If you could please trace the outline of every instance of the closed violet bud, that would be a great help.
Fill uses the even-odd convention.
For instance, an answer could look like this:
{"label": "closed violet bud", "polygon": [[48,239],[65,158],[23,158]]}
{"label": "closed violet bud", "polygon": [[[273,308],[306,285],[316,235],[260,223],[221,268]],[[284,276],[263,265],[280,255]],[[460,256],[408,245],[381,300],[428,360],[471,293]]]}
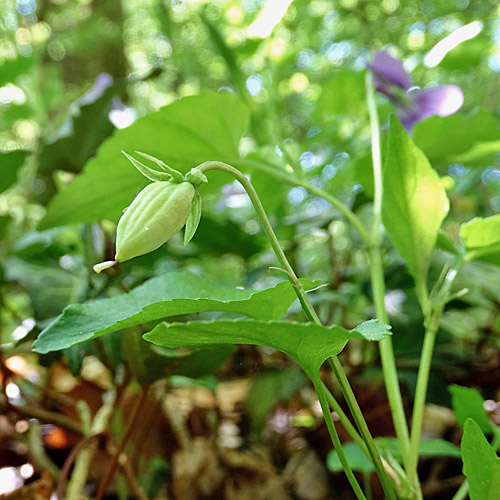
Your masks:
{"label": "closed violet bud", "polygon": [[174,183],[167,181],[150,183],[138,194],[120,219],[117,227],[116,250],[116,262],[122,262],[150,252],[161,246],[184,226],[190,214],[196,191],[194,186],[189,182]]}

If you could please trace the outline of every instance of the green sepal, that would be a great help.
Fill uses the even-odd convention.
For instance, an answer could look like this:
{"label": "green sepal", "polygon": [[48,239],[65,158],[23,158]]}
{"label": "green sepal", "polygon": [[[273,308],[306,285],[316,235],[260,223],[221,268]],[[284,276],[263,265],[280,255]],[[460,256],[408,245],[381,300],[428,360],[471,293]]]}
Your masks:
{"label": "green sepal", "polygon": [[128,154],[124,150],[122,152],[126,157],[135,167],[139,172],[152,181],[161,182],[169,181],[173,180],[172,176],[168,173],[155,170],[143,164]]}
{"label": "green sepal", "polygon": [[196,167],[190,170],[185,176],[185,180],[191,183],[196,187],[197,187],[203,183],[207,183],[208,179],[204,173]]}
{"label": "green sepal", "polygon": [[184,237],[184,245],[187,245],[193,237],[198,227],[201,217],[201,213],[202,209],[201,204],[201,196],[197,191],[193,200],[190,214],[186,222]]}
{"label": "green sepal", "polygon": [[163,171],[171,175],[173,182],[179,183],[183,181],[182,173],[174,169],[166,164],[161,160],[142,152],[136,151],[136,153],[149,160],[153,162]]}

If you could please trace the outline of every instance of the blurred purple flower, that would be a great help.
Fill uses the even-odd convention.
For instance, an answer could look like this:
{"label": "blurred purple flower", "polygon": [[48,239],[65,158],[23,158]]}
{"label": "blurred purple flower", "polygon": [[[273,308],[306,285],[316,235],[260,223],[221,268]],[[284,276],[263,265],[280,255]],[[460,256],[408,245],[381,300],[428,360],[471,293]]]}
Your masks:
{"label": "blurred purple flower", "polygon": [[444,117],[453,114],[459,110],[463,104],[464,98],[462,90],[454,85],[439,86],[427,89],[411,89],[412,81],[410,76],[403,66],[401,61],[393,57],[387,51],[382,51],[375,54],[372,62],[367,65],[373,74],[376,89],[388,97],[396,105],[396,113],[405,129],[410,133],[416,123],[434,115]]}

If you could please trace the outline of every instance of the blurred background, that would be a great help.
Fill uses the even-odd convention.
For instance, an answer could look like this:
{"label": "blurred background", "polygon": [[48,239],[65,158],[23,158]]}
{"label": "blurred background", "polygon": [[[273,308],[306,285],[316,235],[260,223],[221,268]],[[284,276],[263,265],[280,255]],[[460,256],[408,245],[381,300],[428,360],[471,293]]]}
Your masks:
{"label": "blurred background", "polygon": [[[117,407],[122,409],[110,432],[119,438],[127,409],[139,395],[117,335],[112,334],[59,353],[41,356],[31,353],[31,341],[69,304],[114,296],[168,270],[186,269],[224,286],[262,289],[284,279],[267,268],[276,264],[242,188],[233,183],[207,193],[199,232],[189,246],[183,247],[180,235],[158,250],[124,265],[122,270],[97,277],[91,265],[112,256],[117,213],[63,218],[74,209],[53,203],[81,175],[85,165],[114,134],[167,105],[208,91],[234,95],[244,106],[250,123],[236,139],[239,165],[252,179],[298,274],[328,284],[312,297],[324,323],[352,327],[373,315],[367,258],[355,231],[329,203],[299,185],[294,187],[250,167],[252,163],[293,173],[300,179],[341,199],[364,221],[370,220],[371,198],[370,134],[365,91],[365,68],[377,50],[386,50],[403,61],[416,87],[456,84],[464,93],[464,105],[456,116],[419,123],[412,134],[446,184],[452,207],[431,273],[433,281],[449,257],[446,244],[458,243],[458,225],[477,216],[491,216],[500,210],[500,130],[500,8],[495,0],[379,1],[355,0],[223,0],[215,2],[196,0],[3,0],[0,4],[0,334],[3,395],[0,400],[0,495],[23,491],[16,498],[50,498],[72,448],[81,440],[75,403],[83,399],[94,414],[102,404],[102,395],[114,387],[124,393]],[[163,384],[158,397],[148,400],[140,427],[152,427],[148,438],[137,432],[131,441],[138,458],[116,481],[112,498],[293,498],[311,500],[351,497],[344,478],[328,460],[330,448],[313,390],[296,366],[281,353],[246,346],[201,378],[181,374],[167,379],[161,370],[147,381]],[[497,260],[467,264],[457,281],[457,289],[468,288],[469,293],[451,303],[443,318],[431,378],[426,434],[459,444],[459,431],[451,412],[450,384],[476,387],[487,401],[490,419],[500,419],[498,409],[500,373],[500,273]],[[386,301],[395,333],[394,340],[405,398],[412,401],[423,331],[413,283],[395,249],[386,241],[384,254],[388,292]],[[393,435],[376,349],[352,342],[342,356],[374,436]],[[421,472],[427,498],[450,498],[461,480],[461,461],[449,457],[425,461]],[[109,451],[102,443],[88,480],[91,495]],[[377,96],[383,135],[394,106],[385,96]],[[191,441],[190,455],[178,442]],[[301,318],[297,308],[291,308],[290,318]],[[382,498],[373,477],[374,498]],[[184,465],[197,462],[194,473]]]}

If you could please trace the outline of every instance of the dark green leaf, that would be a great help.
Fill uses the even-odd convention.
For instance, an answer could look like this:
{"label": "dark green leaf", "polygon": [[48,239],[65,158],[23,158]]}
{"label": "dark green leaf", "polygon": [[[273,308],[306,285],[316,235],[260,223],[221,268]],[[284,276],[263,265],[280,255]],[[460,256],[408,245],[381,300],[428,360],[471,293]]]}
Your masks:
{"label": "dark green leaf", "polygon": [[421,150],[417,148],[398,120],[392,115],[385,161],[384,172],[383,221],[389,235],[405,261],[410,273],[419,285],[425,286],[427,274],[432,254],[442,222],[448,211],[449,203],[443,186],[438,176]]}
{"label": "dark green leaf", "polygon": [[143,340],[139,332],[129,332],[121,335],[122,348],[127,361],[135,378],[142,384],[150,384],[158,379],[173,375],[178,375],[193,378],[199,378],[212,373],[234,352],[234,346],[220,346],[213,348],[194,350],[188,353],[181,353],[174,350],[163,350],[168,352],[163,352],[158,348]]}
{"label": "dark green leaf", "polygon": [[93,102],[80,106],[76,115],[69,119],[56,134],[56,139],[44,146],[40,153],[39,160],[39,167],[40,171],[64,170],[79,173],[87,160],[95,155],[97,149],[107,137],[111,135],[115,128],[109,120],[108,116],[111,109],[113,100],[122,92],[125,86],[124,81],[112,85],[104,90],[103,94]]}
{"label": "dark green leaf", "polygon": [[442,231],[439,231],[436,243],[436,246],[442,250],[458,255],[460,252],[445,232],[441,230]]}
{"label": "dark green leaf", "polygon": [[500,489],[500,460],[497,455],[484,436],[479,425],[472,418],[468,418],[465,422],[464,427],[464,433],[461,444],[464,467],[463,465],[463,471],[469,482],[470,494],[471,500],[497,500]]}
{"label": "dark green leaf", "polygon": [[24,162],[27,154],[29,154],[25,151],[18,150],[7,153],[1,153],[0,158],[0,193],[6,190],[16,182],[17,178],[17,172]]}
{"label": "dark green leaf", "polygon": [[84,286],[83,276],[62,268],[57,261],[44,263],[23,260],[12,256],[5,263],[5,272],[8,280],[19,282],[31,298],[37,319],[50,319],[57,315],[69,303],[77,301]]}
{"label": "dark green leaf", "polygon": [[5,60],[0,66],[0,87],[8,83],[14,83],[20,75],[28,73],[35,63],[37,59],[35,56],[29,57],[18,56],[16,59],[10,60]]}
{"label": "dark green leaf", "polygon": [[[218,254],[233,253],[247,259],[258,252],[263,250],[267,242],[266,238],[258,234],[254,235],[247,233],[237,224],[221,214],[216,217],[207,214],[203,214],[196,232],[192,240],[201,251]],[[212,237],[216,234],[216,238]]]}
{"label": "dark green leaf", "polygon": [[228,321],[220,321],[209,322],[168,323],[162,323],[150,332],[144,335],[145,339],[153,343],[167,347],[201,347],[209,345],[230,344],[243,344],[267,346],[282,351],[295,359],[312,379],[317,381],[320,366],[329,357],[336,355],[342,350],[349,339],[358,338],[369,340],[381,340],[389,331],[389,327],[385,327],[384,331],[377,337],[370,335],[368,339],[361,333],[357,331],[348,331],[338,326],[325,327],[311,323],[304,324],[281,321],[240,320]]}
{"label": "dark green leaf", "polygon": [[[232,95],[207,92],[198,96],[188,97],[167,106],[138,120],[127,128],[115,132],[113,136],[100,147],[96,156],[87,163],[82,174],[66,189],[53,198],[41,226],[45,228],[77,222],[92,221],[100,219],[118,220],[124,208],[128,206],[140,189],[148,182],[121,153],[122,150],[143,152],[159,158],[172,167],[185,173],[195,166],[209,159],[230,162],[238,156],[238,143],[248,127],[248,113],[244,105]],[[210,173],[210,181],[203,189],[215,189],[228,180],[227,176]]]}
{"label": "dark green leaf", "polygon": [[[131,293],[83,304],[74,304],[66,308],[61,316],[42,332],[33,345],[35,351],[42,353],[63,349],[80,342],[97,337],[105,333],[176,315],[212,311],[234,312],[262,319],[276,319],[283,316],[296,297],[290,282],[282,282],[274,287],[262,291],[233,289],[221,287],[188,272],[169,272],[162,276],[154,278],[134,289]],[[318,283],[302,279],[305,289],[311,289]]]}
{"label": "dark green leaf", "polygon": [[451,385],[449,389],[452,395],[452,403],[456,418],[461,427],[463,428],[466,420],[471,417],[480,427],[483,432],[488,433],[492,433],[492,424],[489,419],[486,411],[484,407],[484,401],[481,395],[474,389],[457,385]]}

